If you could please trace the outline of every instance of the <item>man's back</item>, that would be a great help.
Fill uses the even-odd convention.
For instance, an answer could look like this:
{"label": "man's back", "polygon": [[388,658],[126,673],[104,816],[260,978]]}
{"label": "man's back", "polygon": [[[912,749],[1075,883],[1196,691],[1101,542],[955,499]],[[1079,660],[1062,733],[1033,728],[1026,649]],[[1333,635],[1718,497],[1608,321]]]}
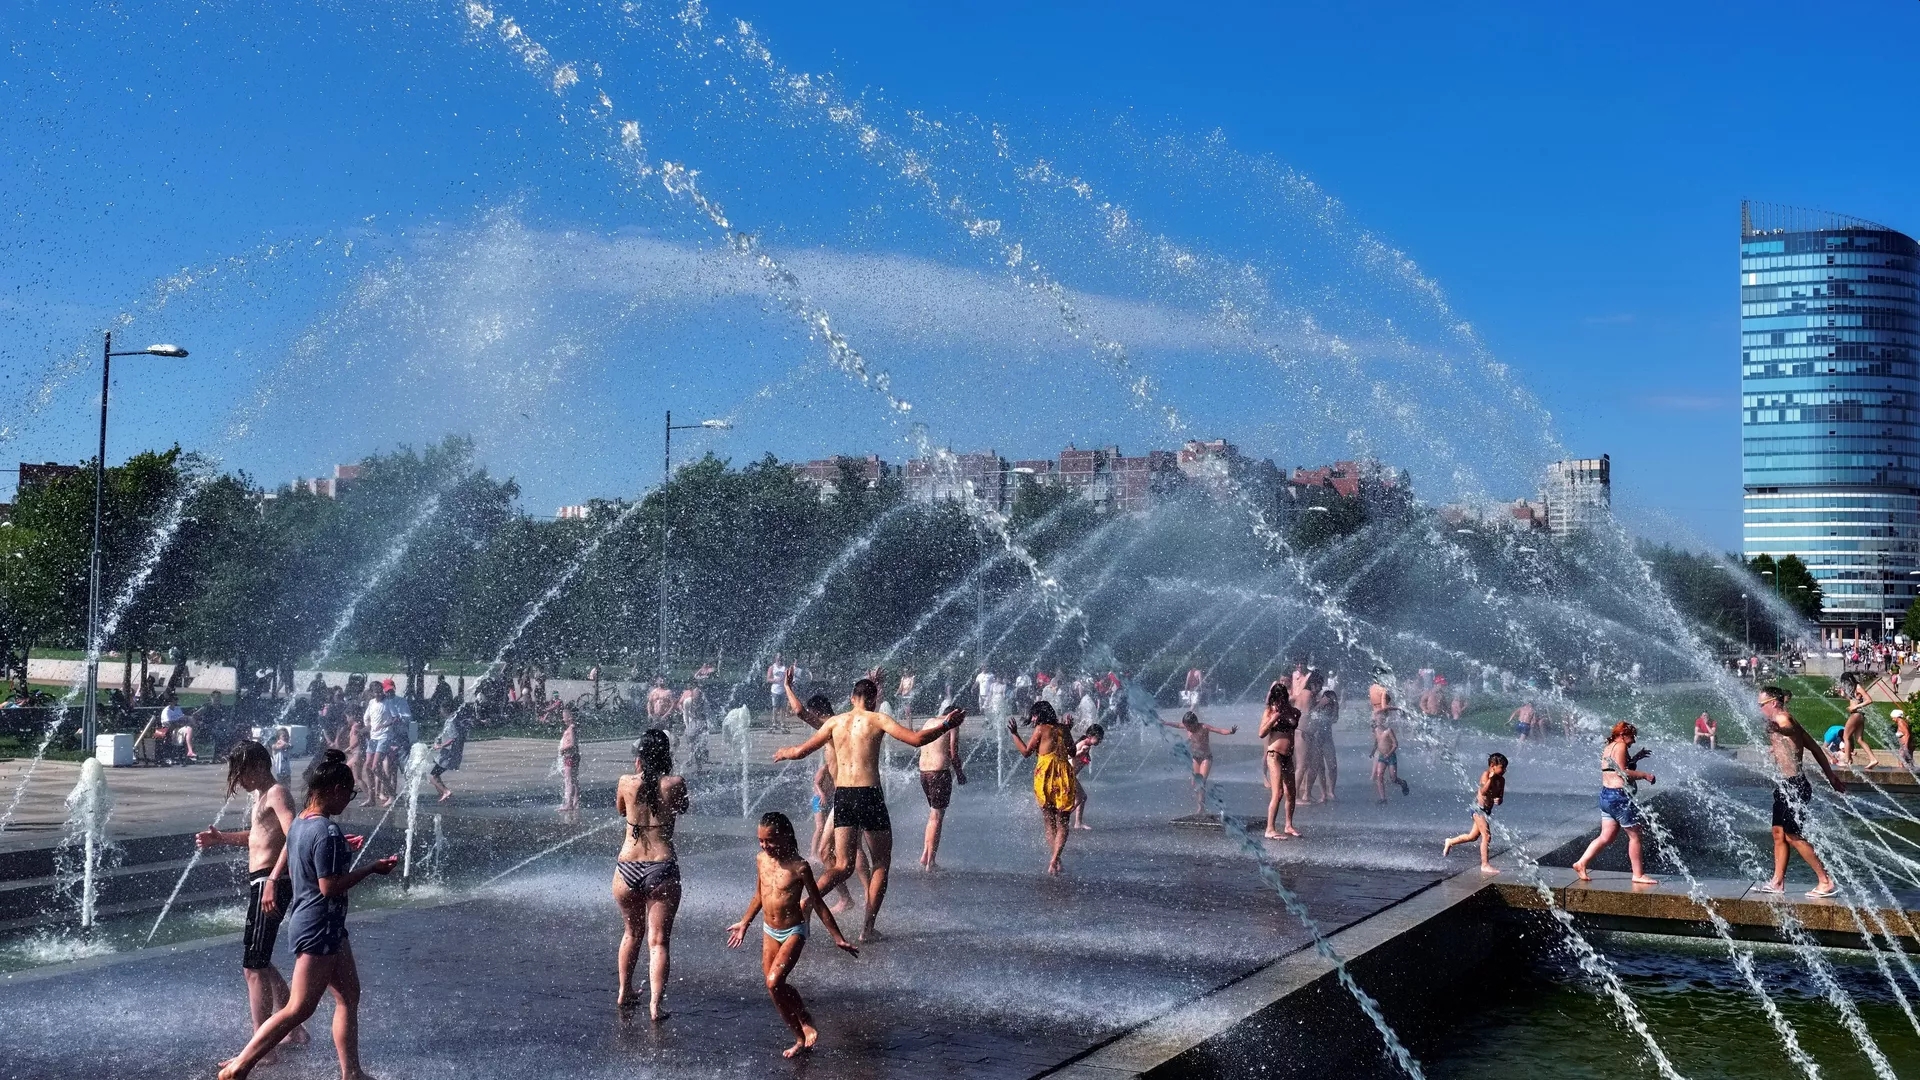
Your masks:
{"label": "man's back", "polygon": [[822,726],[829,730],[835,759],[836,785],[843,787],[878,787],[880,782],[878,764],[881,742],[887,735],[881,723],[886,719],[882,714],[857,707],[831,718]]}

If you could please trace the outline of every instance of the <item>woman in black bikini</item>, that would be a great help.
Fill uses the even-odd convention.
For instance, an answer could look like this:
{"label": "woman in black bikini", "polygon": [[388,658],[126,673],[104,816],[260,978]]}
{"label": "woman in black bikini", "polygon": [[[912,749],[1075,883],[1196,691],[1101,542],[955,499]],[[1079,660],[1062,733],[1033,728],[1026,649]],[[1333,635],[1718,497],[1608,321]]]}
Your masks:
{"label": "woman in black bikini", "polygon": [[[1301,715],[1292,702],[1288,685],[1276,680],[1270,687],[1258,734],[1266,743],[1264,760],[1271,792],[1264,836],[1269,839],[1291,839],[1299,836],[1292,822],[1296,801],[1295,746]],[[1276,829],[1276,821],[1284,801],[1284,827]]]}
{"label": "woman in black bikini", "polygon": [[628,823],[612,881],[612,892],[626,925],[618,956],[619,991],[616,1003],[625,1010],[638,1004],[631,982],[643,936],[649,951],[650,1015],[656,1023],[668,1017],[661,1006],[669,970],[669,948],[673,922],[681,897],[681,880],[673,838],[675,820],[690,807],[684,779],[670,774],[673,766],[669,737],[658,728],[646,731],[634,744],[636,773],[619,777],[615,807]]}

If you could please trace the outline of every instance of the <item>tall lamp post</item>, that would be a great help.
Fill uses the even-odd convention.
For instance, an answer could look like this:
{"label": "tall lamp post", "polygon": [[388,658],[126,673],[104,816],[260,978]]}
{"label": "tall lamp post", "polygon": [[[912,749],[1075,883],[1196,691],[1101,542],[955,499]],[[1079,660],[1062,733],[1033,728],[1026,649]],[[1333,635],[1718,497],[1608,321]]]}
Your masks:
{"label": "tall lamp post", "polygon": [[[660,561],[659,598],[659,671],[663,677],[667,669],[668,639],[668,544],[671,530],[666,524],[663,502],[663,516]],[[721,419],[706,419],[694,424],[674,425],[670,409],[665,413],[662,491],[671,479],[671,436],[675,430],[731,430],[731,422]]]}
{"label": "tall lamp post", "polygon": [[105,467],[111,359],[117,356],[150,355],[184,359],[188,354],[185,349],[169,344],[155,344],[142,349],[115,352],[112,348],[112,338],[109,330],[104,336],[98,453],[96,460],[89,580],[86,693],[83,709],[82,755],[94,753],[97,731],[97,698],[99,658],[103,643],[99,640],[101,591],[103,571],[102,532]]}

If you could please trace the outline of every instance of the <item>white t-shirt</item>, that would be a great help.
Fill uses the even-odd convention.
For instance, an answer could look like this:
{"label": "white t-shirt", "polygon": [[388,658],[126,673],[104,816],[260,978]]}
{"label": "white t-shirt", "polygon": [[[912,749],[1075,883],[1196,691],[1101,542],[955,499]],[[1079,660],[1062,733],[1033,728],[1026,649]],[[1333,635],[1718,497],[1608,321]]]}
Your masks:
{"label": "white t-shirt", "polygon": [[185,711],[176,704],[171,704],[165,707],[162,716],[162,723],[170,729],[185,723]]}
{"label": "white t-shirt", "polygon": [[775,697],[783,697],[784,689],[784,682],[787,669],[784,664],[775,664],[768,667],[767,678],[771,695]]}
{"label": "white t-shirt", "polygon": [[373,699],[366,704],[364,718],[370,740],[378,740],[387,738],[391,732],[394,716],[392,709],[384,699]]}

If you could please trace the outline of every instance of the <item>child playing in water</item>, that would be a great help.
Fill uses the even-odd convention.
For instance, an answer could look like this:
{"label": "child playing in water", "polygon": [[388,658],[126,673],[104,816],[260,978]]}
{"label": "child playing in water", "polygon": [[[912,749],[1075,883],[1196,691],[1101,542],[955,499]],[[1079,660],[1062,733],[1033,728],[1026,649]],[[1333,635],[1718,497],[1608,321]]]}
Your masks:
{"label": "child playing in water", "polygon": [[1084,807],[1087,801],[1085,789],[1079,780],[1079,774],[1091,765],[1091,750],[1104,741],[1104,727],[1097,723],[1090,726],[1083,737],[1075,744],[1072,762],[1076,800],[1073,813],[1073,827],[1084,830],[1091,828],[1084,823]]}
{"label": "child playing in water", "polygon": [[801,857],[794,828],[785,814],[775,811],[763,815],[758,828],[757,887],[741,920],[728,927],[728,948],[740,947],[747,929],[757,914],[763,917],[762,967],[767,989],[780,1016],[794,1032],[797,1040],[782,1055],[789,1058],[813,1049],[819,1034],[798,992],[786,982],[800,958],[807,937],[810,913],[817,913],[836,946],[857,957],[859,951],[843,935],[817,887],[810,865]]}
{"label": "child playing in water", "polygon": [[359,870],[349,869],[352,855],[349,842],[332,818],[346,809],[355,793],[353,774],[337,751],[332,751],[310,772],[305,809],[292,825],[286,847],[294,897],[285,917],[296,959],[289,1001],[262,1024],[240,1054],[220,1066],[219,1080],[237,1080],[248,1075],[264,1055],[311,1016],[325,990],[332,988],[336,1001],[333,1032],[343,1080],[361,1080],[365,1075],[359,1062],[357,1014],[361,987],[345,923],[349,891],[370,875],[390,873],[398,863],[397,855],[388,855]]}
{"label": "child playing in water", "polygon": [[1452,847],[1478,839],[1481,858],[1481,871],[1486,874],[1496,874],[1500,872],[1490,864],[1489,857],[1491,818],[1494,808],[1503,802],[1505,779],[1508,760],[1504,754],[1494,753],[1489,755],[1487,767],[1480,780],[1470,828],[1467,833],[1446,839],[1443,844],[1443,857],[1449,854]]}
{"label": "child playing in water", "polygon": [[1388,782],[1398,785],[1404,796],[1410,794],[1409,785],[1399,776],[1397,766],[1397,737],[1392,724],[1392,714],[1398,710],[1390,705],[1375,711],[1372,720],[1374,743],[1372,777],[1376,790],[1378,802],[1387,802],[1386,786]]}
{"label": "child playing in water", "polygon": [[581,758],[577,728],[577,718],[571,705],[562,701],[554,704],[542,718],[543,722],[552,722],[553,711],[557,708],[560,722],[563,726],[558,748],[558,766],[563,780],[563,801],[557,809],[562,813],[576,812],[579,808],[579,790],[578,775]]}
{"label": "child playing in water", "polygon": [[1077,797],[1077,784],[1070,761],[1072,747],[1068,728],[1061,721],[1050,703],[1040,699],[1030,706],[1029,718],[1034,730],[1031,741],[1022,739],[1016,721],[1009,719],[1008,730],[1023,758],[1037,755],[1033,774],[1034,793],[1043,817],[1043,825],[1050,847],[1050,859],[1045,870],[1049,875],[1062,873],[1061,859]]}
{"label": "child playing in water", "polygon": [[1186,736],[1192,765],[1192,782],[1196,795],[1196,814],[1204,812],[1205,789],[1210,776],[1211,764],[1210,734],[1232,735],[1237,733],[1237,726],[1221,729],[1201,722],[1196,712],[1188,710],[1177,723],[1162,722],[1162,726],[1179,730]]}

